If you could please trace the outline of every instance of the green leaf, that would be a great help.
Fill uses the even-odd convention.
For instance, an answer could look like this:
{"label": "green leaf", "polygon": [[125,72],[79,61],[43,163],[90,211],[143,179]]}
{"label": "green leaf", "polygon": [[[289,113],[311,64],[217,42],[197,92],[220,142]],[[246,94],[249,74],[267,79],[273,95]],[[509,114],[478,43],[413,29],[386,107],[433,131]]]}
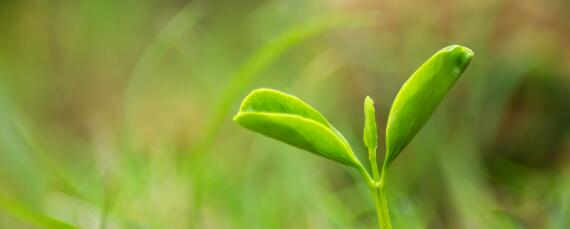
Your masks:
{"label": "green leaf", "polygon": [[343,164],[357,168],[362,167],[345,138],[316,110],[298,98],[281,92],[269,89],[259,89],[254,91],[243,100],[239,113],[233,118],[237,123],[248,129],[266,136],[286,143]]}
{"label": "green leaf", "polygon": [[385,164],[389,166],[393,161],[423,126],[439,104],[452,87],[469,64],[473,56],[473,52],[469,49],[465,47],[457,45],[453,45],[442,49],[435,54],[422,65],[408,80],[399,91],[391,108],[386,131],[386,143],[387,151]]}
{"label": "green leaf", "polygon": [[367,148],[375,150],[377,147],[377,129],[375,113],[374,103],[372,99],[368,96],[365,98],[364,109],[365,122],[364,125],[364,143]]}

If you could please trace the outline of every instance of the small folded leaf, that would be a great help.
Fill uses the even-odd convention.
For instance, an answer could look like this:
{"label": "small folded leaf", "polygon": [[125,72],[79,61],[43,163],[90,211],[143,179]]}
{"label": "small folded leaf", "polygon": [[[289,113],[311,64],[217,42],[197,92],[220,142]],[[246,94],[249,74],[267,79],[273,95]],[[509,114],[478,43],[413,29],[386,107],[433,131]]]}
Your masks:
{"label": "small folded leaf", "polygon": [[259,89],[254,91],[243,100],[239,113],[233,118],[237,123],[248,129],[266,136],[330,159],[352,167],[360,167],[361,165],[344,137],[316,110],[298,98],[278,91],[267,89]]}
{"label": "small folded leaf", "polygon": [[367,148],[375,150],[377,147],[377,129],[375,113],[374,103],[372,99],[368,96],[367,96],[365,100],[364,107],[364,114],[365,118],[364,129],[364,143]]}
{"label": "small folded leaf", "polygon": [[473,56],[473,52],[469,49],[465,47],[457,45],[453,45],[442,49],[435,54],[422,65],[407,81],[402,87],[398,93],[391,108],[386,131],[386,143],[387,151],[385,164],[388,165],[393,161],[423,126],[427,120],[467,67]]}

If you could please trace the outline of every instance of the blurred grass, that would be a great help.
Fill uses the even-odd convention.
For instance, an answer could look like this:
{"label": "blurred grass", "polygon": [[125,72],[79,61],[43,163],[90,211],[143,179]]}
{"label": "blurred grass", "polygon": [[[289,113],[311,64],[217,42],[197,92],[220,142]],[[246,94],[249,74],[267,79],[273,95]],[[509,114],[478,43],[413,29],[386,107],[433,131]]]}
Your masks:
{"label": "blurred grass", "polygon": [[58,228],[72,225],[88,228],[374,228],[375,218],[370,196],[352,171],[279,143],[247,133],[233,125],[228,115],[238,108],[237,102],[252,88],[270,87],[296,94],[323,112],[347,137],[361,158],[366,158],[361,141],[362,116],[361,105],[365,95],[372,95],[378,107],[379,130],[384,128],[389,106],[400,86],[419,64],[441,47],[457,42],[471,48],[476,54],[471,66],[430,122],[395,162],[389,181],[394,221],[398,228],[569,228],[570,159],[570,92],[570,45],[570,5],[565,1],[408,1],[392,2],[358,1],[120,1],[0,1],[0,228]]}

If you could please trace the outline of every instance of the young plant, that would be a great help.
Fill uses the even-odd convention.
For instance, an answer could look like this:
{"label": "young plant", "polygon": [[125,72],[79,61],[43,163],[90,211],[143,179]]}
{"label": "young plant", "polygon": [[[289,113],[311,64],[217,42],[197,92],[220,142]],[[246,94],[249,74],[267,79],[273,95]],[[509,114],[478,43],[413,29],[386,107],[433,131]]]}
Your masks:
{"label": "young plant", "polygon": [[375,200],[379,229],[392,228],[388,203],[385,194],[385,180],[388,174],[388,169],[396,158],[423,126],[436,108],[467,67],[473,57],[473,53],[470,49],[457,45],[453,45],[442,49],[435,54],[416,70],[399,91],[391,108],[386,130],[386,152],[384,162],[380,171],[376,159],[377,151],[377,130],[373,100],[367,96],[364,103],[364,145],[368,148],[372,177],[354,153],[349,143],[339,131],[332,126],[322,114],[298,98],[275,90],[267,89],[260,89],[252,91],[242,102],[239,112],[234,118],[237,123],[250,130],[356,169],[368,185]]}

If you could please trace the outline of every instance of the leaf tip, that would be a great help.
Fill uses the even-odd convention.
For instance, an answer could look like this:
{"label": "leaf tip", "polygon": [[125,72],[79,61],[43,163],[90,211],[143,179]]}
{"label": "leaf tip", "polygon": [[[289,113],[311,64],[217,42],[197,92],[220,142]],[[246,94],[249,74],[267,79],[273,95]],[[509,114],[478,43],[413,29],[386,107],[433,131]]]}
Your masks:
{"label": "leaf tip", "polygon": [[468,66],[474,55],[474,52],[470,49],[464,46],[460,45],[451,45],[442,49],[441,51],[446,53],[457,61],[457,66],[463,70]]}
{"label": "leaf tip", "polygon": [[367,95],[365,99],[365,105],[368,106],[372,105],[373,107],[374,103],[374,102],[371,97]]}

